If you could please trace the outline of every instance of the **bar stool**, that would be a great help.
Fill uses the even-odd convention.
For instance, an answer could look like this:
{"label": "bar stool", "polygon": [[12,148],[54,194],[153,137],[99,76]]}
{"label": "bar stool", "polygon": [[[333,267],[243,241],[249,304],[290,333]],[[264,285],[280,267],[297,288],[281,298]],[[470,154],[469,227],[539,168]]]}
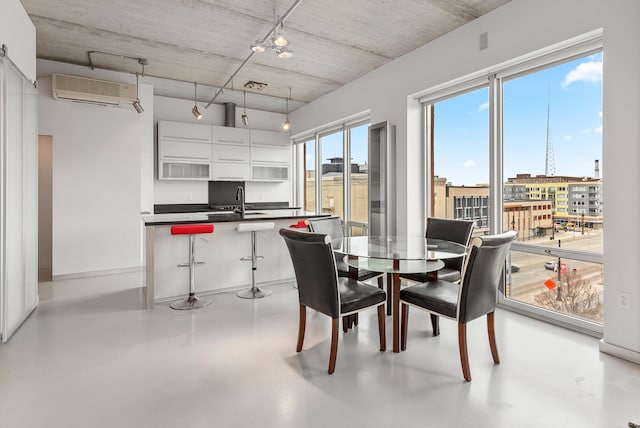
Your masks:
{"label": "bar stool", "polygon": [[251,243],[252,251],[250,256],[242,257],[241,261],[251,261],[252,265],[252,286],[249,290],[238,291],[237,296],[241,298],[250,299],[262,298],[271,294],[271,290],[263,290],[256,286],[256,282],[255,278],[257,267],[257,261],[265,258],[257,255],[256,248],[256,232],[266,230],[273,230],[276,224],[272,222],[250,222],[248,223],[242,223],[238,224],[237,229],[238,232],[251,232]]}
{"label": "bar stool", "polygon": [[206,306],[211,303],[211,300],[204,301],[198,298],[195,294],[195,269],[196,265],[201,265],[205,262],[195,262],[195,234],[213,233],[214,229],[214,224],[187,224],[183,225],[176,225],[171,227],[171,235],[189,235],[189,259],[188,263],[183,263],[176,266],[181,267],[189,267],[189,296],[184,300],[176,301],[170,304],[170,308],[178,310],[185,310],[198,309]]}

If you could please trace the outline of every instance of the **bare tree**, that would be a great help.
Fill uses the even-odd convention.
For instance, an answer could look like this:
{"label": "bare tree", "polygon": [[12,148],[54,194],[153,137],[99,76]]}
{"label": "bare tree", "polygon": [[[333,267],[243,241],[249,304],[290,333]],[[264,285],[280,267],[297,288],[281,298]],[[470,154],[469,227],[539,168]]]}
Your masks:
{"label": "bare tree", "polygon": [[540,305],[551,309],[593,319],[602,319],[602,304],[599,293],[589,282],[585,280],[574,270],[561,276],[560,284],[556,286],[560,289],[550,289],[537,294],[534,297],[535,302]]}

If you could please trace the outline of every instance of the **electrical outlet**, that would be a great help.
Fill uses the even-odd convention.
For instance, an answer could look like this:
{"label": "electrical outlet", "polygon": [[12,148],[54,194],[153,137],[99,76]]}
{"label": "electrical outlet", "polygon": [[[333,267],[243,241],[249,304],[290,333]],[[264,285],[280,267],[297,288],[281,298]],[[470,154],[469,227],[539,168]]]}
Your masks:
{"label": "electrical outlet", "polygon": [[619,291],[617,300],[618,302],[618,307],[626,309],[630,309],[631,305],[631,294],[626,292],[620,292]]}

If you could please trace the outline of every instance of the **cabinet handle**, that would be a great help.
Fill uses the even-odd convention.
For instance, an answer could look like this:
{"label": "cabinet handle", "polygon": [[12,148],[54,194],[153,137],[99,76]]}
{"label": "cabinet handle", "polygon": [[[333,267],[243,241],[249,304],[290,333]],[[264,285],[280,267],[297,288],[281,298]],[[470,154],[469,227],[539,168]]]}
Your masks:
{"label": "cabinet handle", "polygon": [[245,144],[245,141],[241,140],[226,140],[221,139],[217,140],[218,143],[222,143],[239,144]]}
{"label": "cabinet handle", "polygon": [[167,158],[174,159],[172,158],[179,159],[196,159],[209,160],[209,158],[205,156],[205,157],[186,156],[172,155],[174,156],[162,156],[163,158]]}
{"label": "cabinet handle", "polygon": [[216,178],[227,179],[243,179],[246,177],[238,176],[216,176]]}
{"label": "cabinet handle", "polygon": [[241,162],[245,159],[239,158],[220,158],[217,160],[224,161],[234,161]]}

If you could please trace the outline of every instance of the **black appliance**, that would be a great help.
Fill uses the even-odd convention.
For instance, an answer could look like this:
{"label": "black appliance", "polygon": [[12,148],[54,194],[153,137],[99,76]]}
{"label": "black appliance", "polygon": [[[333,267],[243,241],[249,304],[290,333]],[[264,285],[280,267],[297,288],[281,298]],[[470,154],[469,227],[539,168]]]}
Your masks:
{"label": "black appliance", "polygon": [[245,181],[208,181],[208,202],[211,209],[218,211],[230,211],[240,207],[240,201],[236,200],[237,187],[245,188]]}

